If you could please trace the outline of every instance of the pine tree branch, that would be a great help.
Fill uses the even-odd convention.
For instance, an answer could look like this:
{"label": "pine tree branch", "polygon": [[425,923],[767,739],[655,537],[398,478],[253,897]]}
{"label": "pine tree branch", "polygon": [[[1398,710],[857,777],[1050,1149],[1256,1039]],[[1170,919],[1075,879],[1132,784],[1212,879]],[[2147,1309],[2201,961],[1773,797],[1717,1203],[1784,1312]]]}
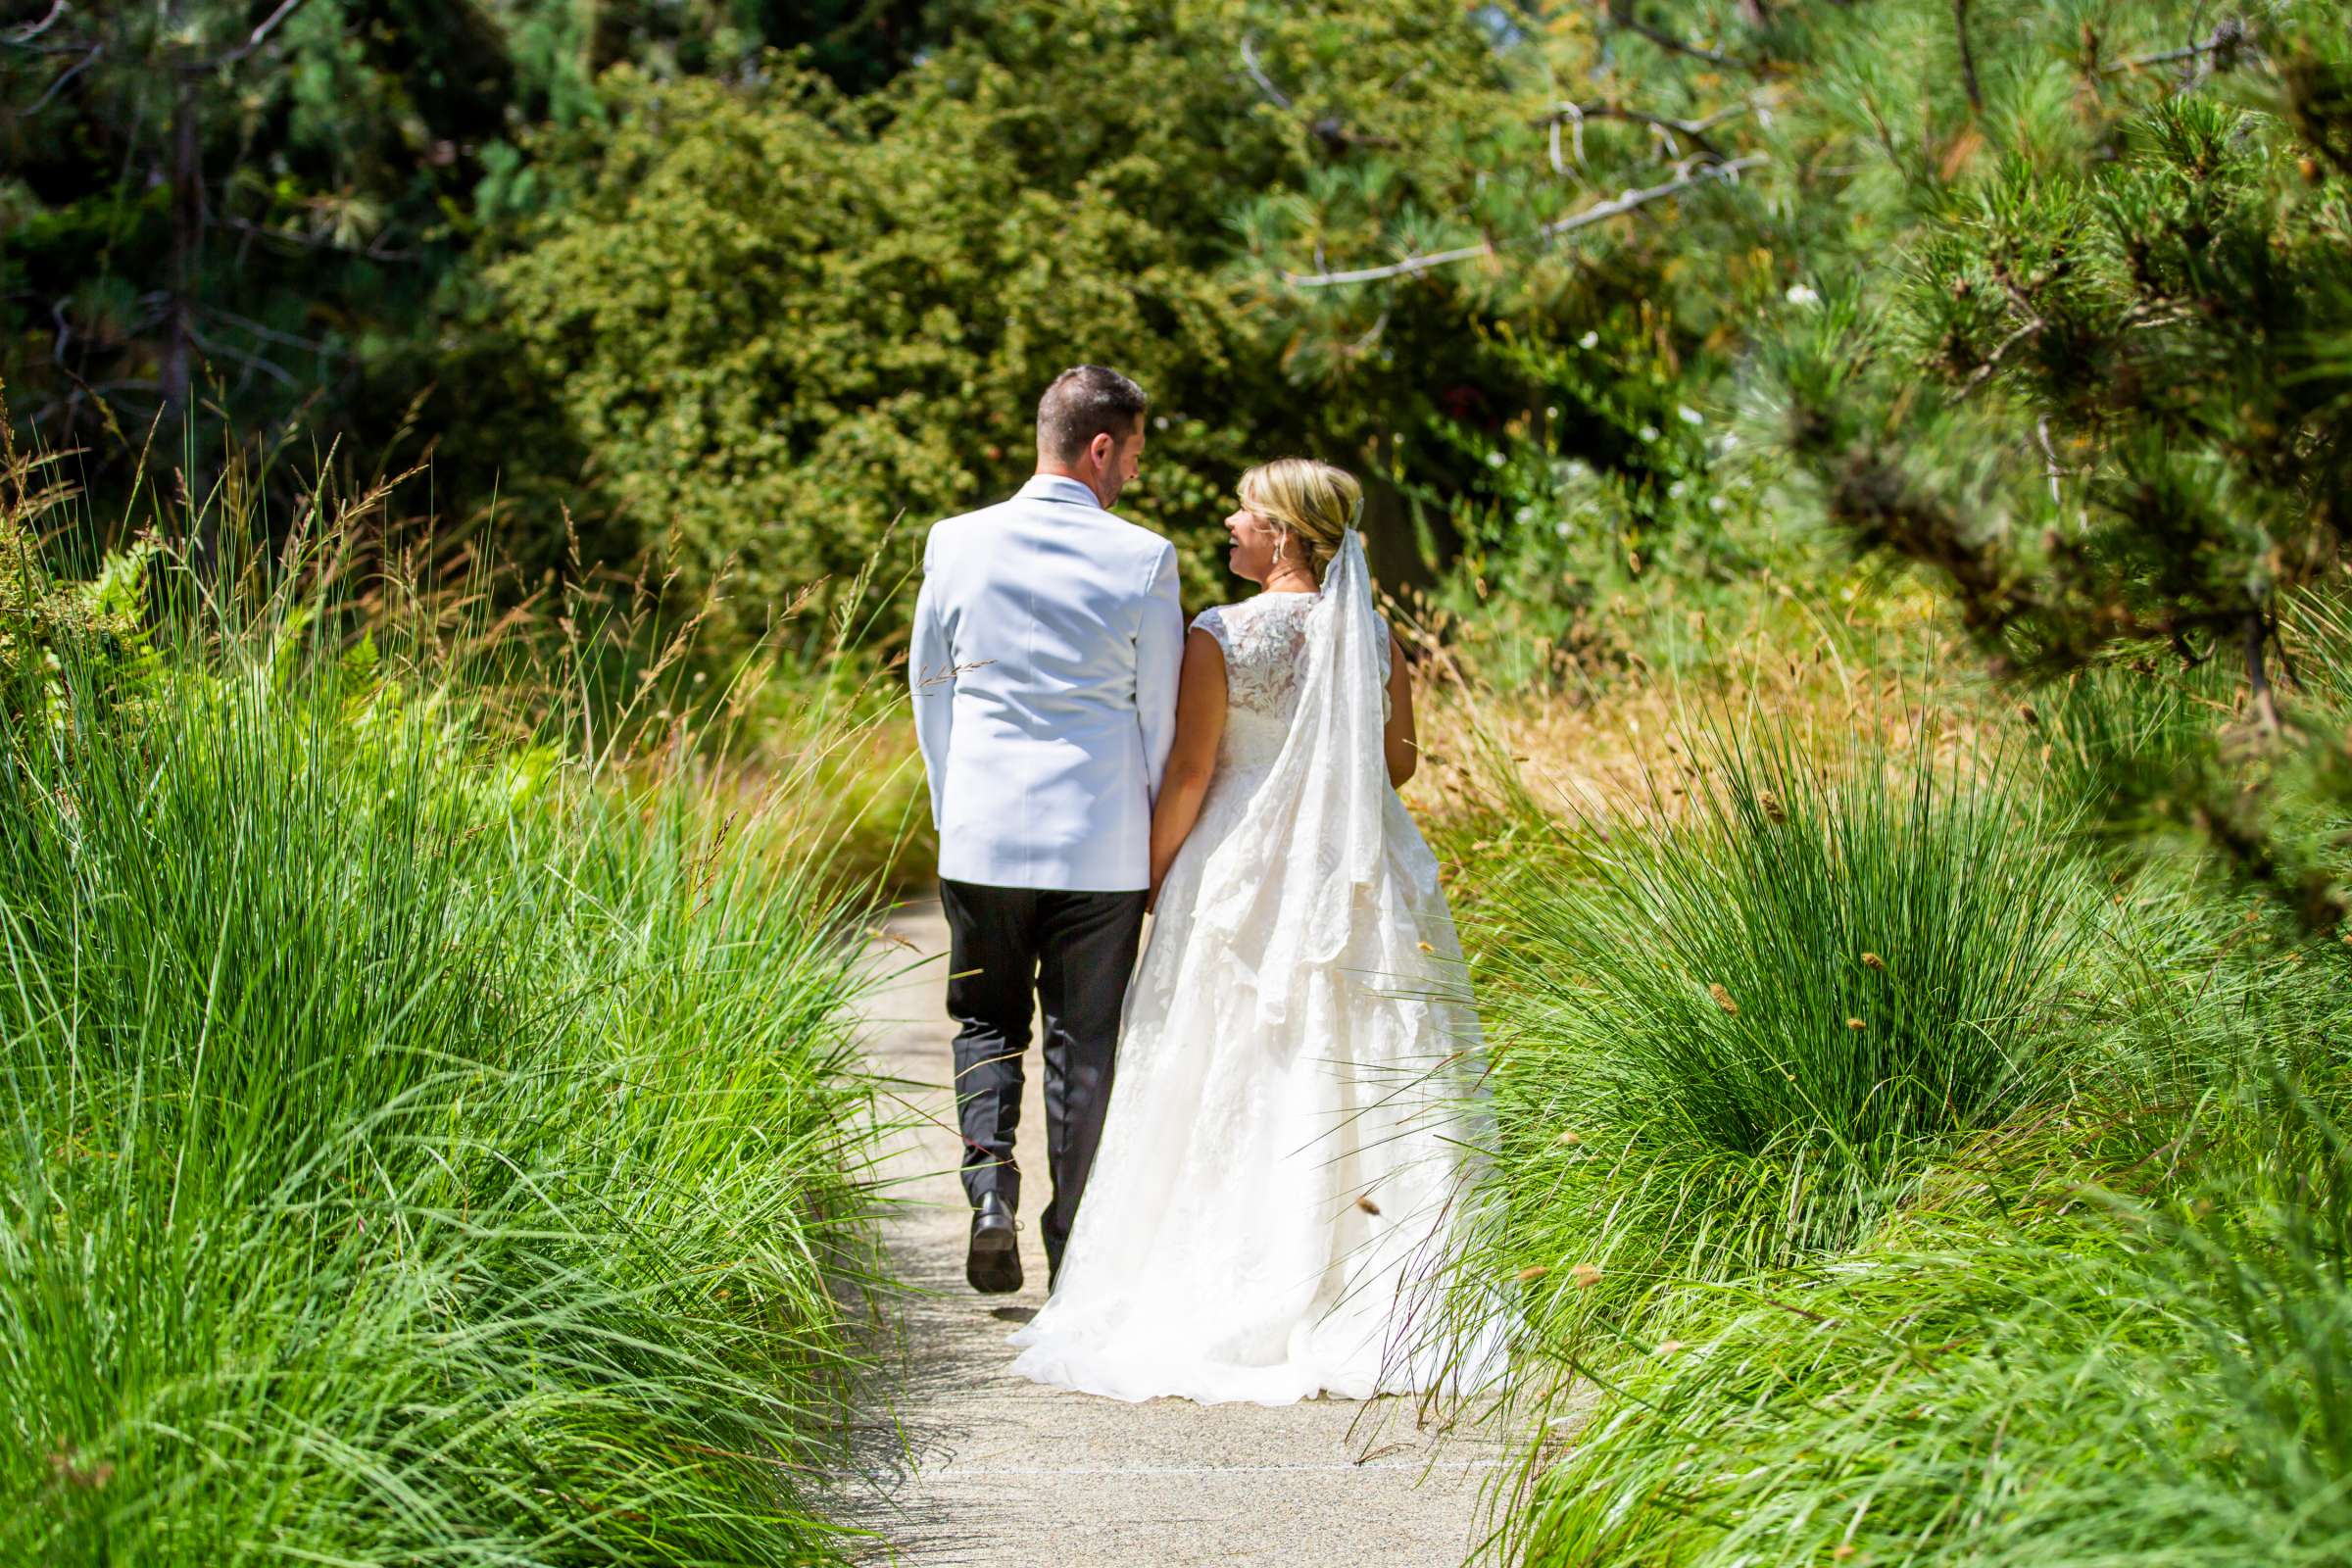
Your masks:
{"label": "pine tree branch", "polygon": [[1952,0],[1955,28],[1958,40],[1960,64],[1965,92],[1973,112],[1981,117],[1984,108],[1982,90],[1969,26],[1970,0]]}
{"label": "pine tree branch", "polygon": [[2047,323],[2043,318],[2034,316],[2016,328],[1997,345],[1986,358],[1971,374],[1954,395],[1954,402],[1964,401],[1990,379],[2009,351],[2026,338],[2043,329]]}
{"label": "pine tree branch", "polygon": [[1501,245],[1549,240],[1622,215],[1711,180],[1735,177],[1742,172],[1770,162],[1764,155],[1749,155],[1725,163],[1712,163],[1694,171],[1678,172],[1674,178],[1647,189],[1629,190],[1619,197],[1593,205],[1571,217],[1547,223],[1524,235],[1438,252],[1379,267],[1341,271],[1302,274],[1285,271],[1283,281],[1295,288],[1330,287],[1403,277],[1494,254]]}
{"label": "pine tree branch", "polygon": [[2255,48],[2249,29],[2240,19],[2226,18],[2216,25],[2212,33],[2203,41],[2180,48],[2120,61],[2101,68],[2101,74],[2110,75],[2133,73],[2149,68],[2194,60],[2207,55],[2228,57],[2221,61],[2225,70],[2232,63],[2238,50]]}
{"label": "pine tree branch", "polygon": [[1608,0],[1607,19],[1614,27],[1636,33],[1663,50],[1691,58],[1722,69],[1733,69],[1761,74],[1767,69],[1763,62],[1736,57],[1687,41],[1639,20],[1634,16],[1630,0]]}
{"label": "pine tree branch", "polygon": [[[1397,144],[1395,138],[1352,131],[1338,116],[1327,116],[1313,122],[1307,128],[1335,153],[1353,147],[1395,148]],[[1241,58],[1246,73],[1271,104],[1288,113],[1295,108],[1295,101],[1277,85],[1265,72],[1257,57],[1253,37],[1245,35],[1241,44]],[[1392,90],[1420,71],[1417,66],[1392,85]]]}

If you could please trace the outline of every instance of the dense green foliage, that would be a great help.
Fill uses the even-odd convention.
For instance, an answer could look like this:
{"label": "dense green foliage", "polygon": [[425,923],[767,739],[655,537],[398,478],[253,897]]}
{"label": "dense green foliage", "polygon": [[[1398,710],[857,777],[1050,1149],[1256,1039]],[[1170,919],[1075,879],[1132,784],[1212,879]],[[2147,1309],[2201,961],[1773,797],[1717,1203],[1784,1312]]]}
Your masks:
{"label": "dense green foliage", "polygon": [[[2063,1184],[2010,1193],[1998,1218],[1963,1201],[1907,1219],[1833,1268],[1685,1316],[1624,1369],[1624,1395],[1546,1489],[1533,1522],[1531,1560],[1547,1563],[1990,1563],[2321,1564],[2352,1550],[2342,1387],[2352,1304],[2343,1275],[2344,1150],[2338,1126],[2308,1106],[2247,1096],[2160,1129],[2195,1150],[2187,1160],[2144,1131],[2136,1159],[2100,1173],[2167,1191],[2086,1217]],[[2051,1132],[2093,1131],[2072,1118]]]}
{"label": "dense green foliage", "polygon": [[843,1311],[870,1262],[864,1172],[875,1128],[846,1042],[853,918],[770,813],[716,810],[683,757],[657,773],[566,766],[555,744],[516,748],[487,687],[453,679],[393,623],[342,654],[296,593],[206,612],[177,564],[159,583],[165,612],[135,669],[101,629],[52,620],[44,658],[10,662],[0,725],[0,1299],[1,1554],[12,1562],[213,1564],[269,1561],[803,1563],[829,1555],[829,1532],[808,1513],[803,1466],[835,1451],[856,1362]]}
{"label": "dense green foliage", "polygon": [[[1855,8],[1692,3],[1536,9],[1505,69],[1529,109],[1472,151],[1480,178],[1446,211],[1392,200],[1375,173],[1324,183],[1311,216],[1280,208],[1259,229],[1328,338],[1417,310],[1566,300],[1561,336],[1512,347],[1531,395],[1505,432],[1466,432],[1499,470],[1470,528],[1483,582],[1520,601],[1588,603],[1597,578],[1649,562],[1715,577],[1753,570],[1760,537],[1827,521],[1862,553],[1927,567],[2003,661],[2068,670],[2121,644],[2246,661],[2260,702],[2278,600],[2335,565],[2345,484],[2347,147],[2345,74],[2352,46],[2339,7],[2278,3],[2220,16],[2192,4],[1888,0]],[[1768,517],[1744,521],[1777,467],[1798,480]],[[1678,419],[1717,433],[1703,452]]]}
{"label": "dense green foliage", "polygon": [[902,68],[920,42],[918,5],[773,5],[753,0],[580,7],[564,0],[501,0],[435,7],[413,0],[303,0],[261,6],[218,0],[171,0],[160,5],[23,7],[0,38],[0,366],[21,420],[53,448],[89,445],[93,481],[112,496],[126,489],[150,422],[161,416],[163,452],[204,475],[224,438],[273,440],[300,411],[314,434],[348,436],[371,453],[395,437],[409,404],[436,377],[436,315],[467,293],[478,238],[499,214],[539,200],[539,185],[514,146],[531,124],[592,121],[603,112],[598,74],[630,59],[662,73],[737,71],[767,46],[806,47],[811,65],[862,88]]}
{"label": "dense green foliage", "polygon": [[[1006,487],[1026,469],[1028,410],[1050,374],[1077,359],[1113,361],[1143,377],[1167,418],[1138,514],[1174,527],[1204,524],[1243,463],[1295,447],[1379,463],[1436,407],[1484,406],[1476,309],[1416,312],[1335,359],[1245,264],[1234,215],[1271,197],[1301,198],[1340,164],[1412,151],[1391,181],[1401,194],[1456,178],[1465,128],[1509,110],[1490,33],[1447,0],[1297,10],[1241,0],[1066,6],[796,8],[745,4],[579,9],[513,0],[429,30],[398,6],[303,0],[281,17],[189,2],[145,18],[62,19],[3,40],[10,155],[0,193],[11,217],[0,365],[22,418],[50,446],[88,444],[82,470],[110,502],[131,486],[149,418],[162,415],[163,462],[202,486],[219,462],[208,385],[234,430],[342,438],[359,477],[421,427],[438,453],[434,514],[478,524],[499,498],[498,553],[532,569],[562,564],[567,503],[594,566],[635,569],[644,557],[690,601],[740,561],[746,628],[814,573],[857,564],[902,510],[922,520]],[[1426,484],[1464,466],[1431,459],[1413,476]]]}
{"label": "dense green foliage", "polygon": [[1811,523],[1943,572],[2004,658],[2067,662],[2121,639],[2261,641],[2280,593],[2331,560],[2340,463],[2345,37],[2331,8],[2280,0],[2216,20],[2191,3],[1906,0],[1823,8],[1721,0],[1467,8],[1442,0],[1281,8],[1240,0],[1032,6],[494,5],[427,29],[398,4],[302,0],[282,16],[186,0],[158,14],[61,19],[7,34],[7,363],[20,413],[53,445],[84,441],[102,492],[128,482],[141,419],[213,368],[229,413],[351,434],[353,462],[396,444],[414,416],[438,435],[437,515],[476,520],[503,494],[499,551],[534,568],[562,564],[567,502],[592,559],[699,594],[739,562],[737,621],[752,628],[808,577],[856,565],[902,512],[920,522],[1016,479],[1036,384],[1072,358],[1114,360],[1144,376],[1169,418],[1138,514],[1172,528],[1203,524],[1241,462],[1306,447],[1368,468],[1389,576],[1468,546],[1456,607],[1503,594],[1530,637],[1587,658],[1612,594],[1659,567],[1722,584],[1804,562]]}
{"label": "dense green foliage", "polygon": [[[536,151],[559,181],[550,212],[489,274],[501,319],[540,403],[595,463],[515,474],[551,494],[574,490],[574,511],[621,556],[652,547],[691,593],[739,565],[746,619],[820,575],[855,570],[903,513],[912,528],[1016,485],[1035,461],[1029,421],[1037,393],[1065,365],[1096,359],[1135,374],[1154,400],[1146,481],[1122,510],[1175,532],[1206,527],[1243,466],[1282,450],[1353,450],[1424,400],[1423,387],[1380,374],[1344,402],[1301,397],[1283,371],[1266,312],[1232,267],[1231,213],[1247,199],[1310,180],[1319,155],[1297,115],[1278,111],[1226,66],[1242,46],[1250,7],[1101,5],[1042,16],[1018,12],[941,48],[885,92],[851,101],[777,62],[755,87],[608,77],[611,125]],[[1492,68],[1476,39],[1437,8],[1402,5],[1359,18],[1331,63],[1369,126],[1385,136],[1419,136]],[[1446,362],[1444,319],[1428,318],[1420,374]],[[1309,23],[1267,19],[1273,43],[1314,35]],[[1406,76],[1417,84],[1376,94],[1374,83]],[[1203,556],[1197,586],[1216,589]]]}

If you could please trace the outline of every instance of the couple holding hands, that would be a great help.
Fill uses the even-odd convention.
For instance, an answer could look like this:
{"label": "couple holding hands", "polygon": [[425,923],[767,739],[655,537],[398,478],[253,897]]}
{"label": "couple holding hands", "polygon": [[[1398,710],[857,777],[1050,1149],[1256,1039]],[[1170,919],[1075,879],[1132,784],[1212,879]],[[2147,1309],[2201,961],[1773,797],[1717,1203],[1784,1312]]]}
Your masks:
{"label": "couple holding hands", "polygon": [[1499,1365],[1499,1328],[1473,1345],[1438,1346],[1424,1306],[1463,1246],[1485,1118],[1483,1049],[1437,863],[1396,794],[1417,761],[1409,669],[1372,596],[1352,477],[1321,462],[1284,458],[1248,471],[1226,525],[1231,571],[1260,591],[1182,620],[1175,547],[1110,511],[1146,447],[1145,393],[1123,374],[1090,365],[1063,372],[1040,400],[1037,473],[1011,500],[937,523],[928,538],[908,668],[939,844],[965,1191],[973,1208],[966,1276],[983,1293],[1018,1290],[1021,1171],[1012,1151],[1032,1022],[1041,1013],[1052,1197],[1040,1220],[1053,1294],[1013,1339],[1025,1376],[1102,1396],[1265,1402],[1477,1386]]}

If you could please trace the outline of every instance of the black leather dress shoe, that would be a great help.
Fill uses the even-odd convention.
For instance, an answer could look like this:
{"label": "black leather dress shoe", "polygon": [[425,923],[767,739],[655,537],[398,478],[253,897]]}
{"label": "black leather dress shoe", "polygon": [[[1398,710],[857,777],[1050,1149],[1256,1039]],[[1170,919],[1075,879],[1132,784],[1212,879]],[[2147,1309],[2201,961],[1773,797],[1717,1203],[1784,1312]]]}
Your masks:
{"label": "black leather dress shoe", "polygon": [[1023,1282],[1013,1211],[999,1195],[986,1194],[976,1206],[971,1225],[967,1263],[967,1280],[975,1291],[985,1294],[1004,1294],[1019,1291]]}

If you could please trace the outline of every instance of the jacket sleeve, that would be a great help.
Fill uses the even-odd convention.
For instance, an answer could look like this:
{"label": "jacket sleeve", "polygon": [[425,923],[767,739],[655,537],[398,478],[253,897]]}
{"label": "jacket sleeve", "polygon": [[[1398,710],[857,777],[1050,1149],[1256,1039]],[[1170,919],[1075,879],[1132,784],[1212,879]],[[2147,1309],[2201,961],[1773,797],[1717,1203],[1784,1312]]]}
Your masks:
{"label": "jacket sleeve", "polygon": [[942,615],[936,579],[931,575],[931,553],[925,549],[924,577],[916,602],[907,663],[908,676],[917,739],[927,775],[934,831],[940,830],[944,815],[944,797],[954,707],[956,668],[952,641]]}
{"label": "jacket sleeve", "polygon": [[1185,632],[1179,593],[1177,556],[1173,546],[1163,545],[1152,579],[1136,644],[1136,684],[1138,714],[1151,795],[1156,798],[1174,737],[1176,703]]}

